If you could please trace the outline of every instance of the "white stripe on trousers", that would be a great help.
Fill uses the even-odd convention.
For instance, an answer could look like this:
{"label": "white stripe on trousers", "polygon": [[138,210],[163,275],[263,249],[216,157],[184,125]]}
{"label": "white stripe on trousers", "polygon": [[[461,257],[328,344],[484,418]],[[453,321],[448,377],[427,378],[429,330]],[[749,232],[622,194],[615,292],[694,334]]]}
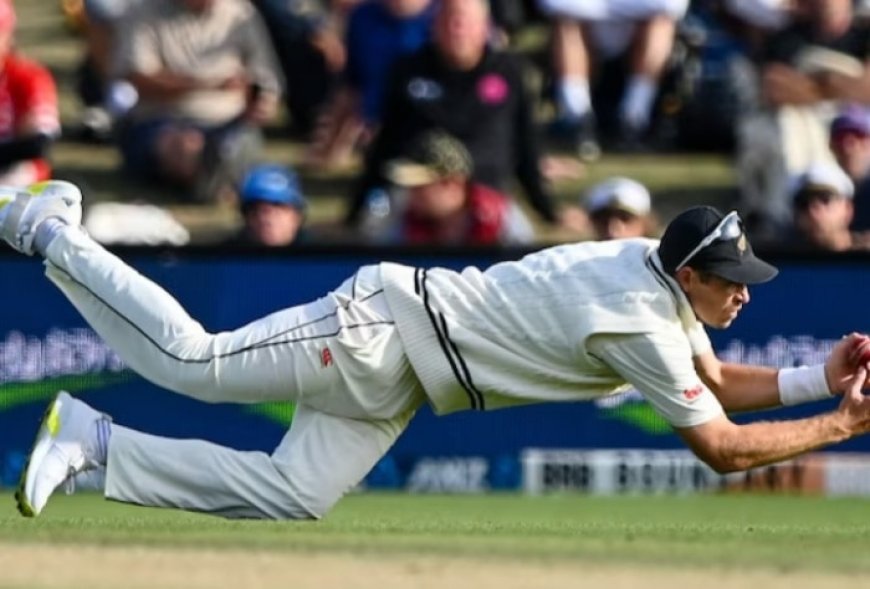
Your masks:
{"label": "white stripe on trousers", "polygon": [[274,453],[241,452],[197,440],[175,440],[155,437],[114,425],[107,468],[106,496],[120,501],[209,512],[231,517],[320,518],[340,497],[360,481],[404,429],[426,396],[407,360],[380,287],[379,268],[367,266],[332,293],[312,303],[279,311],[234,331],[210,335],[167,292],[100,247],[76,227],[62,230],[47,249],[47,274],[85,318],[130,367],[157,385],[204,401],[245,403],[281,400],[298,402],[292,426]]}

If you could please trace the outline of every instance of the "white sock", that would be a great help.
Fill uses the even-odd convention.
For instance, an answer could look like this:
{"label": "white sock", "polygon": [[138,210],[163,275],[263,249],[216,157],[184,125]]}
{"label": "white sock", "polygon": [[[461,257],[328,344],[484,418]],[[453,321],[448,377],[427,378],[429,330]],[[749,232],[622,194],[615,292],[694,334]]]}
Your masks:
{"label": "white sock", "polygon": [[581,77],[564,77],[557,82],[556,93],[557,105],[561,116],[568,120],[576,120],[585,116],[591,110],[591,103],[590,88],[588,79]]}
{"label": "white sock", "polygon": [[61,230],[69,226],[68,224],[58,217],[51,217],[44,220],[37,226],[34,241],[34,247],[37,252],[44,257],[48,247]]}
{"label": "white sock", "polygon": [[100,466],[105,466],[107,461],[108,449],[111,437],[111,420],[107,417],[103,416],[96,420],[93,425],[88,440],[85,445],[84,451],[87,459]]}
{"label": "white sock", "polygon": [[644,75],[632,75],[629,79],[620,109],[620,115],[623,123],[635,129],[645,130],[650,122],[652,106],[659,86],[656,81]]}
{"label": "white sock", "polygon": [[106,469],[103,467],[98,467],[85,470],[78,472],[74,476],[67,480],[64,487],[65,493],[69,495],[80,491],[105,492]]}

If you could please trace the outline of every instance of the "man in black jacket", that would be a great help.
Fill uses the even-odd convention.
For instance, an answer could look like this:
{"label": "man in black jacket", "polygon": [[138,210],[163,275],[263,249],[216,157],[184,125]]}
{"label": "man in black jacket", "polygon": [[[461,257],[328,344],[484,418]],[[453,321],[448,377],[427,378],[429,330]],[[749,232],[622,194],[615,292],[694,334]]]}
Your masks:
{"label": "man in black jacket", "polygon": [[427,130],[442,129],[461,140],[470,152],[474,161],[474,181],[508,193],[514,175],[522,186],[532,206],[546,222],[578,228],[576,211],[559,213],[546,187],[540,171],[537,132],[532,117],[530,99],[524,85],[520,62],[512,54],[488,48],[489,10],[486,0],[444,0],[439,7],[434,24],[432,44],[396,64],[388,90],[382,126],[367,155],[364,174],[355,188],[346,218],[347,224],[356,225],[369,192],[385,183],[383,167],[385,163],[404,154],[409,140]]}

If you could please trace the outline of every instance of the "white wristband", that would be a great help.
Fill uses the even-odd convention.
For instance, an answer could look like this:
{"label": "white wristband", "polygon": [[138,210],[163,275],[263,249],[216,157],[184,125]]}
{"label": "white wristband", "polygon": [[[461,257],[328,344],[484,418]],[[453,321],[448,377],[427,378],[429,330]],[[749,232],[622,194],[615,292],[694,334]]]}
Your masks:
{"label": "white wristband", "polygon": [[778,380],[779,394],[782,405],[786,406],[795,405],[831,397],[825,374],[825,364],[779,369]]}

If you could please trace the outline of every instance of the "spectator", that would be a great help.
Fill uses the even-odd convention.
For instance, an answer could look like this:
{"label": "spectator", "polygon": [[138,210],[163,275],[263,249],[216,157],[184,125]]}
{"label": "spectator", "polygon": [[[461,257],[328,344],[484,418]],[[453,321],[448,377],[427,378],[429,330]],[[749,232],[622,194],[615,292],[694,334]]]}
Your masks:
{"label": "spectator", "polygon": [[129,124],[122,133],[121,147],[127,169],[140,177],[175,183],[194,192],[195,198],[207,200],[228,194],[256,153],[261,126],[275,115],[280,89],[280,82],[264,26],[254,8],[246,0],[152,0],[141,4],[126,22],[120,52],[120,73],[136,87],[140,100],[131,112]]}
{"label": "spectator", "polygon": [[60,134],[60,126],[56,85],[51,73],[44,67],[19,55],[14,48],[14,35],[16,23],[16,15],[11,0],[0,0],[0,62],[2,69],[0,80],[0,183],[9,186],[23,186],[50,178],[51,168],[47,158],[52,142]]}
{"label": "spectator", "polygon": [[596,124],[592,106],[592,52],[599,61],[610,63],[603,71],[611,71],[616,67],[628,75],[618,108],[616,125],[621,139],[634,144],[643,137],[649,128],[659,83],[671,55],[677,23],[686,13],[689,0],[539,0],[540,9],[553,20],[553,56],[559,129],[569,134],[577,150],[584,159],[595,159],[600,151],[595,131]]}
{"label": "spectator", "polygon": [[849,229],[853,214],[853,184],[843,171],[834,164],[822,163],[813,165],[795,179],[792,191],[792,203],[794,219],[793,233],[789,245],[811,249],[830,251],[842,251],[860,249],[869,249],[870,239],[866,233],[853,233]]}
{"label": "spectator", "polygon": [[629,178],[613,177],[593,186],[586,194],[585,207],[592,224],[596,240],[603,240],[651,236],[656,232],[656,223],[651,210],[651,197],[645,186]]}
{"label": "spectator", "polygon": [[295,243],[300,239],[307,206],[296,175],[285,167],[267,164],[253,167],[244,178],[239,193],[244,225],[242,231],[233,241],[241,244],[274,247],[282,247]]}
{"label": "spectator", "polygon": [[571,207],[559,213],[546,187],[539,166],[539,148],[528,93],[524,87],[520,64],[514,55],[487,47],[489,24],[488,3],[484,0],[443,0],[438,5],[433,26],[433,41],[421,50],[396,64],[384,108],[382,125],[368,153],[364,173],[355,189],[346,219],[347,224],[358,224],[367,197],[374,188],[385,185],[383,167],[385,163],[406,153],[408,140],[427,130],[440,128],[459,139],[471,153],[474,163],[473,180],[503,193],[515,174],[536,211],[549,223],[560,222],[573,229],[582,213]]}
{"label": "spectator", "polygon": [[853,199],[854,215],[851,228],[856,231],[870,230],[870,113],[866,108],[859,105],[852,105],[834,119],[830,129],[830,148],[840,166],[851,179],[855,187],[855,195]]}
{"label": "spectator", "polygon": [[315,166],[331,167],[342,162],[360,140],[365,141],[373,132],[380,120],[388,73],[398,58],[416,51],[428,42],[433,13],[433,0],[365,0],[350,13],[345,40],[348,56],[343,82],[322,119],[321,125],[308,159]]}
{"label": "spectator", "polygon": [[755,232],[774,231],[789,218],[788,179],[817,161],[834,161],[829,149],[828,126],[840,103],[870,103],[870,28],[865,20],[855,18],[851,0],[801,0],[796,2],[789,25],[771,35],[765,42],[759,58],[760,84],[760,104],[744,116],[738,132],[738,162],[743,210],[747,213],[747,221]]}
{"label": "spectator", "polygon": [[470,154],[460,141],[441,131],[433,130],[418,136],[410,145],[407,157],[390,162],[387,167],[387,177],[399,189],[393,212],[384,228],[371,238],[389,243],[451,245],[525,244],[533,241],[534,233],[530,223],[514,202],[505,195],[479,183],[471,182],[473,163]]}
{"label": "spectator", "polygon": [[290,115],[289,124],[292,132],[307,136],[314,128],[319,111],[326,105],[335,88],[340,73],[346,65],[347,53],[339,32],[342,11],[345,4],[354,4],[356,0],[350,0],[342,2],[322,0],[251,0],[264,17],[283,72],[286,79],[286,103]]}
{"label": "spectator", "polygon": [[83,138],[103,142],[111,138],[115,120],[123,116],[134,106],[138,96],[134,87],[128,82],[115,79],[115,58],[119,45],[119,29],[124,18],[133,11],[143,0],[84,0],[83,5],[83,28],[85,36],[85,56],[78,70],[77,90],[79,97],[85,107],[81,119]]}

